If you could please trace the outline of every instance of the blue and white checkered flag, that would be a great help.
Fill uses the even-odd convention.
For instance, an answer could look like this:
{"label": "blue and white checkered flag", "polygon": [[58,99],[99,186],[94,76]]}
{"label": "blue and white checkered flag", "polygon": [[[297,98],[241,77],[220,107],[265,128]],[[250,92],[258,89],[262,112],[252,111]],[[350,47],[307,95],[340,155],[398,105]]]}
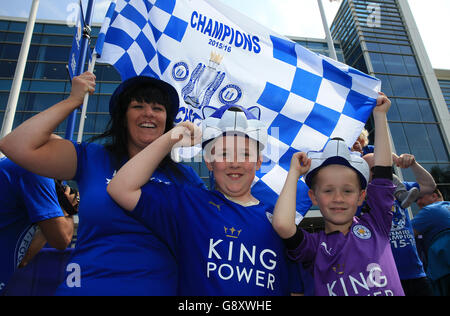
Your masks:
{"label": "blue and white checkered flag", "polygon": [[[114,65],[124,80],[135,75],[147,75],[157,77],[170,83],[179,91],[181,102],[176,122],[189,120],[198,123],[204,118],[203,111],[205,107],[219,107],[225,104],[238,104],[247,108],[256,106],[260,108],[260,118],[268,126],[269,142],[263,153],[265,158],[263,166],[257,174],[252,193],[262,201],[274,205],[286,178],[292,154],[297,151],[321,150],[330,138],[340,136],[351,146],[359,135],[373,109],[381,85],[380,81],[348,66],[312,52],[288,39],[269,30],[218,1],[210,0],[117,0],[111,7],[99,36],[96,51],[101,57],[98,61]],[[304,182],[299,180],[297,209],[303,216],[311,204]]]}

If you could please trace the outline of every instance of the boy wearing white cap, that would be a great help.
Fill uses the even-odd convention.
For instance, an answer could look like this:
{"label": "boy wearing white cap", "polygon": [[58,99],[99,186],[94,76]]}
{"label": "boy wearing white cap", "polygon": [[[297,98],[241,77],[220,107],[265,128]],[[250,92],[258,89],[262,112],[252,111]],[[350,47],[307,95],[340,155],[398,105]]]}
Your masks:
{"label": "boy wearing white cap", "polygon": [[[290,259],[312,265],[315,288],[315,294],[321,296],[364,296],[371,295],[400,296],[404,295],[390,246],[389,233],[391,228],[394,185],[392,183],[392,162],[390,140],[388,134],[386,114],[390,106],[390,100],[381,92],[373,114],[375,125],[375,157],[374,178],[368,185],[369,173],[368,165],[359,155],[351,153],[348,147],[342,139],[333,139],[327,144],[322,152],[304,153],[297,153],[293,156],[289,173],[286,182],[275,207],[273,221],[274,228],[285,241]],[[295,198],[297,181],[304,173],[306,183],[310,188],[309,195],[314,205],[318,205],[325,222],[325,231],[313,234],[309,234],[296,226],[293,219],[295,215]],[[371,212],[359,218],[355,217],[356,210],[364,201],[367,188],[367,202],[371,208]]]}
{"label": "boy wearing white cap", "polygon": [[179,269],[179,295],[287,295],[291,294],[290,279],[290,265],[283,242],[273,229],[269,220],[272,214],[272,210],[252,196],[250,189],[257,169],[262,165],[261,151],[267,142],[267,131],[263,124],[246,109],[239,106],[228,105],[221,108],[203,121],[203,134],[201,140],[208,169],[214,173],[216,190],[209,190],[154,181],[150,177],[163,157],[167,155],[174,146],[191,146],[199,142],[201,133],[196,126],[188,122],[182,123],[150,144],[120,169],[108,185],[107,191],[116,202],[166,242],[177,260]]}

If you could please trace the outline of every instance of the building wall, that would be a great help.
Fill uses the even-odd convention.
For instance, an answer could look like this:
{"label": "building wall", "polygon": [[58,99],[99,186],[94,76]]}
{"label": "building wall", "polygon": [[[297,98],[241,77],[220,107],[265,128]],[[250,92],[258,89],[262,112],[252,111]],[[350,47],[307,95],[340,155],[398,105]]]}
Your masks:
{"label": "building wall", "polygon": [[447,106],[447,108],[450,112],[450,70],[436,69],[435,72],[439,84],[445,101]]}
{"label": "building wall", "polygon": [[[54,104],[68,97],[71,87],[66,66],[73,39],[74,28],[70,28],[63,24],[56,24],[52,22],[36,22],[26,66],[15,118],[13,128],[28,118]],[[2,122],[10,90],[26,24],[24,20],[13,21],[0,18],[0,120]],[[85,134],[87,138],[100,133],[105,129],[109,118],[108,107],[109,96],[120,81],[120,77],[113,67],[106,65],[98,65],[95,71],[97,78],[97,91],[89,100]],[[57,129],[57,133],[64,137],[66,123],[62,123]],[[98,33],[99,27],[93,29],[93,35]],[[78,127],[79,114],[76,126]],[[78,137],[76,132],[74,138]]]}
{"label": "building wall", "polygon": [[[314,52],[326,56],[330,57],[330,54],[327,42],[325,39],[298,37],[290,36],[289,38],[293,41]],[[337,57],[340,62],[345,62],[343,51],[339,42],[335,40],[334,44]]]}
{"label": "building wall", "polygon": [[[448,129],[448,110],[443,115],[441,95],[436,90],[433,80],[437,83],[435,76],[430,76],[429,72],[430,64],[425,52],[406,1],[398,0],[369,1],[363,0],[344,0],[331,27],[332,34],[335,39],[340,41],[346,61],[350,65],[377,77],[382,80],[382,91],[386,93],[392,101],[392,105],[388,115],[389,126],[393,141],[394,149],[397,154],[410,153],[429,171],[438,174],[450,172]],[[413,181],[414,177],[411,170],[401,170],[403,178],[408,181]],[[449,184],[445,182],[440,182],[441,188],[448,193],[449,189]],[[370,132],[373,128],[373,123],[370,119],[366,127]]]}

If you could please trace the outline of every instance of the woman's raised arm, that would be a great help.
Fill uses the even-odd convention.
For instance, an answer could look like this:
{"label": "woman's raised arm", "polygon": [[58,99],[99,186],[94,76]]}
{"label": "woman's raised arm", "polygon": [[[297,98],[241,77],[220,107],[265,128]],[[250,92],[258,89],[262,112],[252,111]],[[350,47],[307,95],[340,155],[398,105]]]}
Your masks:
{"label": "woman's raised arm", "polygon": [[69,97],[62,101],[41,112],[24,122],[10,133],[0,140],[0,149],[5,155],[18,164],[34,173],[53,178],[62,179],[70,179],[74,177],[76,172],[77,161],[75,149],[70,141],[53,137],[52,134],[59,124],[63,122],[67,116],[83,103],[84,95],[88,93],[92,94],[95,89],[95,75],[86,71],[81,75],[72,79],[72,89]]}

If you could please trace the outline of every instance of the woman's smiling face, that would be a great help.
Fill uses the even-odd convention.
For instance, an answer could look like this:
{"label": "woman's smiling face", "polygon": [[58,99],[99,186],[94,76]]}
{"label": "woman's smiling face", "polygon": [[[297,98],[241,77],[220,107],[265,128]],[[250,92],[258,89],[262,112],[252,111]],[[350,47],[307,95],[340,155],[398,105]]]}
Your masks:
{"label": "woman's smiling face", "polygon": [[128,132],[128,150],[130,157],[132,157],[160,136],[164,134],[167,117],[167,113],[165,108],[163,105],[156,103],[139,102],[133,99],[129,105],[126,114],[126,120]]}

